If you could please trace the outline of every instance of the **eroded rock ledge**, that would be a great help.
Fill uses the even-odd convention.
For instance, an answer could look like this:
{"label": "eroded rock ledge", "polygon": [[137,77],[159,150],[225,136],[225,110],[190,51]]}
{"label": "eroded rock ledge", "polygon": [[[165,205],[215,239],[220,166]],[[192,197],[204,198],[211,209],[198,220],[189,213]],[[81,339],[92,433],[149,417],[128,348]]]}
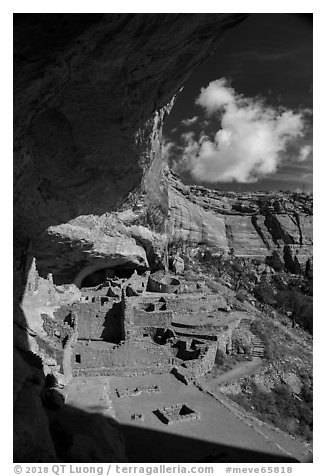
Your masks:
{"label": "eroded rock ledge", "polygon": [[[87,235],[96,228],[100,228],[102,233],[96,233],[108,257],[117,251],[110,246],[110,236],[125,236],[129,249],[148,241],[145,231],[138,228],[126,231],[124,223],[137,222],[153,232],[164,233],[168,207],[166,184],[162,171],[160,136],[164,117],[169,108],[168,104],[196,66],[211,54],[224,30],[243,19],[245,15],[221,14],[121,14],[107,15],[17,15],[15,29],[15,227],[20,242],[29,240],[29,253],[36,256],[40,273],[53,272],[55,281],[70,280],[74,271],[69,268],[91,264],[99,258],[98,247]],[[130,216],[110,214],[128,208],[128,203],[137,212],[132,221]],[[128,258],[128,252],[120,258]],[[79,248],[78,258],[74,251]]]}
{"label": "eroded rock ledge", "polygon": [[186,246],[195,246],[199,244],[205,244],[218,253],[231,254],[238,257],[255,259],[261,261],[276,259],[282,261],[289,273],[304,273],[310,270],[313,250],[313,198],[303,193],[277,192],[255,192],[249,193],[223,192],[207,189],[201,186],[185,186],[172,171],[167,171],[169,190],[169,240],[176,243],[181,242]]}
{"label": "eroded rock ledge", "polygon": [[[15,461],[36,462],[56,461],[56,455],[40,397],[45,383],[41,360],[30,356],[30,344],[34,331],[29,330],[19,305],[34,255],[41,277],[53,272],[54,284],[73,282],[84,268],[94,266],[131,264],[136,268],[161,267],[167,238],[167,220],[169,213],[168,187],[162,164],[160,139],[164,115],[168,112],[170,101],[196,67],[211,54],[224,31],[245,18],[244,14],[31,14],[17,14],[15,18],[14,51],[14,103],[15,254],[14,258],[15,296],[15,427]],[[115,446],[116,433],[108,423],[106,461],[124,461],[124,451]]]}

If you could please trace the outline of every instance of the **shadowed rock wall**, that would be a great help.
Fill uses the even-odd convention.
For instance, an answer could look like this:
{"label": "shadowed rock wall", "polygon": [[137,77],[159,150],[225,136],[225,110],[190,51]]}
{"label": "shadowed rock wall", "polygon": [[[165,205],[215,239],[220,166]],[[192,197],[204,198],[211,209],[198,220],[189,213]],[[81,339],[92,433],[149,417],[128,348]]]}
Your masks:
{"label": "shadowed rock wall", "polygon": [[[128,252],[118,251],[110,238],[122,237],[130,243],[125,243],[125,248],[141,245],[146,238],[144,230],[129,230],[131,223],[143,226],[159,233],[163,231],[168,208],[166,187],[162,171],[160,136],[166,106],[194,69],[212,52],[224,30],[243,19],[243,15],[213,14],[121,14],[90,15],[20,14],[15,17],[15,106],[14,111],[15,133],[15,229],[22,239],[29,237],[31,253],[35,254],[40,274],[52,271],[56,281],[69,281],[77,269],[112,255],[115,260],[131,259]],[[130,215],[116,216],[111,213],[129,209]],[[140,260],[133,251],[135,265]]]}
{"label": "shadowed rock wall", "polygon": [[[168,211],[168,195],[161,157],[160,137],[163,119],[172,98],[197,66],[212,53],[223,31],[246,17],[242,14],[16,14],[14,20],[14,199],[15,357],[15,391],[14,460],[24,462],[46,462],[57,459],[41,397],[44,385],[43,363],[41,359],[35,359],[29,349],[34,336],[28,329],[19,303],[25,287],[28,272],[35,255],[39,274],[44,277],[51,271],[55,285],[72,282],[84,267],[131,265],[135,267],[159,267],[163,261]],[[115,429],[108,423],[104,456],[92,451],[92,445],[79,444],[86,439],[82,434],[72,435],[71,454],[65,447],[65,454],[74,461],[93,461],[93,453],[97,455],[95,461],[125,461],[125,455]]]}

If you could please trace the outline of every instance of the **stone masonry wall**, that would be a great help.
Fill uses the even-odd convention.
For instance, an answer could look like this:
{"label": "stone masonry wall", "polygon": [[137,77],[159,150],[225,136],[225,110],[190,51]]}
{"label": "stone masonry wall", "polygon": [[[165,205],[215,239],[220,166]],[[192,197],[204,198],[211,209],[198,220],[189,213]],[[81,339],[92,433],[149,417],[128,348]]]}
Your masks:
{"label": "stone masonry wall", "polygon": [[100,347],[92,345],[92,343],[78,341],[74,346],[73,361],[73,368],[76,369],[95,368],[99,368],[103,367],[110,368],[114,366],[116,362],[113,356],[114,347],[110,347],[109,344]]}
{"label": "stone masonry wall", "polygon": [[139,340],[141,341],[125,342],[118,346],[106,343],[83,342],[79,341],[76,343],[72,357],[73,376],[83,375],[85,376],[106,375],[133,375],[159,373],[171,370],[172,355],[167,348],[153,343]]}
{"label": "stone masonry wall", "polygon": [[165,328],[170,327],[172,320],[172,311],[156,311],[148,312],[136,309],[134,311],[134,323],[133,321],[135,327],[154,327]]}
{"label": "stone masonry wall", "polygon": [[191,371],[194,377],[198,377],[207,373],[211,371],[214,365],[217,349],[217,343],[215,342],[210,345],[202,347],[200,354],[196,360],[187,361],[186,367]]}
{"label": "stone masonry wall", "polygon": [[75,311],[78,321],[78,339],[103,340],[113,342],[121,340],[122,336],[122,328],[121,305],[119,302],[113,299],[105,298],[106,300],[101,306],[100,301],[92,303],[76,303],[74,306]]}
{"label": "stone masonry wall", "polygon": [[140,297],[128,298],[124,297],[122,301],[123,324],[124,326],[123,338],[126,340],[140,336],[139,330],[144,329],[147,333],[147,329],[163,328],[167,328],[171,326],[173,315],[172,310],[166,310],[166,302],[160,302],[159,298],[148,299],[144,299]]}

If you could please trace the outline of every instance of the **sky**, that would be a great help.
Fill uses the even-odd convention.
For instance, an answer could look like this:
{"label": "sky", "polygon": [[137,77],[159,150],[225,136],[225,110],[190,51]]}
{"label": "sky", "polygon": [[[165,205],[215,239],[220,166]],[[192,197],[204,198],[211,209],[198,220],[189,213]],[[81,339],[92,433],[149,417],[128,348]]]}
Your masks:
{"label": "sky", "polygon": [[170,116],[166,119],[163,131],[165,156],[172,170],[178,173],[186,184],[201,184],[209,188],[243,191],[262,190],[284,190],[312,192],[313,151],[312,136],[313,69],[312,64],[312,16],[300,14],[252,14],[243,22],[226,32],[220,44],[208,60],[194,72],[178,95]]}

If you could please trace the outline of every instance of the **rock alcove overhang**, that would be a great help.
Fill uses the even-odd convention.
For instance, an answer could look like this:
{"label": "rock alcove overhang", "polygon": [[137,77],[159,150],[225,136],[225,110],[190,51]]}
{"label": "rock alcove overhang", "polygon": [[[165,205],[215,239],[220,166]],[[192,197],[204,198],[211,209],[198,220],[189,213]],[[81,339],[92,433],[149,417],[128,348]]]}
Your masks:
{"label": "rock alcove overhang", "polygon": [[[128,256],[135,267],[155,259],[164,237],[168,200],[160,152],[160,135],[166,106],[196,67],[213,52],[223,32],[245,18],[242,14],[19,14],[14,16],[14,272],[15,283],[14,342],[14,462],[46,462],[58,460],[40,394],[44,385],[43,371],[27,358],[35,340],[26,327],[26,318],[19,304],[26,282],[26,278],[34,255],[41,277],[53,272],[54,282],[72,282],[81,271],[91,265],[116,265]],[[104,436],[105,461],[125,461],[123,445],[115,431]],[[95,430],[89,437],[96,440]]]}
{"label": "rock alcove overhang", "polygon": [[133,266],[149,266],[155,260],[164,246],[168,205],[168,196],[161,157],[161,130],[167,104],[188,78],[192,71],[212,53],[224,31],[245,18],[244,14],[19,14],[14,17],[14,125],[15,147],[14,167],[15,179],[15,256],[18,269],[24,269],[29,254],[36,256],[39,272],[43,277],[50,271],[58,283],[71,282],[83,268],[105,262],[128,263]]}
{"label": "rock alcove overhang", "polygon": [[122,279],[127,279],[131,277],[135,271],[142,276],[146,271],[146,267],[137,267],[133,266],[128,262],[123,263],[119,265],[108,266],[105,261],[97,264],[93,264],[82,269],[74,279],[74,283],[78,288],[89,287],[94,287],[104,283],[107,277]]}

